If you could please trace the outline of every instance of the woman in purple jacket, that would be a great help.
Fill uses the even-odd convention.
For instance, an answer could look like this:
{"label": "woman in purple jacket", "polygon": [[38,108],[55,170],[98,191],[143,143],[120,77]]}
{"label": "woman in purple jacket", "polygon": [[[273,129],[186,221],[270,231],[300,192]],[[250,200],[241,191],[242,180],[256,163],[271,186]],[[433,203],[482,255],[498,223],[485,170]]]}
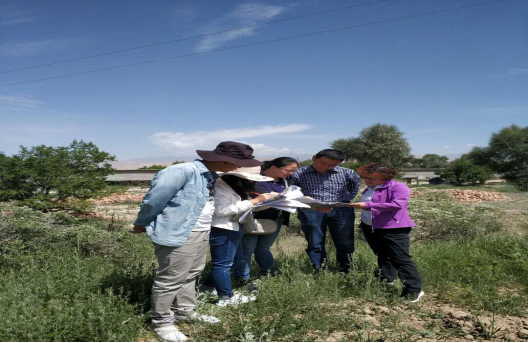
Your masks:
{"label": "woman in purple jacket", "polygon": [[406,302],[417,302],[424,294],[421,288],[421,278],[409,252],[409,235],[411,228],[416,226],[409,216],[408,209],[408,203],[411,191],[405,184],[392,180],[397,175],[398,170],[386,164],[373,163],[359,167],[357,172],[368,186],[363,193],[360,201],[352,206],[356,208],[363,209],[360,226],[370,247],[377,256],[380,273],[379,277],[382,282],[393,283],[396,277],[396,271],[404,286],[401,296],[406,298]]}

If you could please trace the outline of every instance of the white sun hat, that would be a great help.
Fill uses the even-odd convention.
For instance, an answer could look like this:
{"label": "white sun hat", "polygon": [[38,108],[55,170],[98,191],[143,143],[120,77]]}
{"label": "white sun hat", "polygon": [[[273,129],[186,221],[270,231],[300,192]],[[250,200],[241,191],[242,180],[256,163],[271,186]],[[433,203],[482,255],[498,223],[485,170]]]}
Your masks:
{"label": "white sun hat", "polygon": [[235,176],[252,181],[262,182],[267,181],[273,181],[274,179],[270,177],[266,176],[260,174],[261,168],[262,167],[241,167],[232,171],[224,173],[217,173],[222,176],[228,175],[232,175]]}

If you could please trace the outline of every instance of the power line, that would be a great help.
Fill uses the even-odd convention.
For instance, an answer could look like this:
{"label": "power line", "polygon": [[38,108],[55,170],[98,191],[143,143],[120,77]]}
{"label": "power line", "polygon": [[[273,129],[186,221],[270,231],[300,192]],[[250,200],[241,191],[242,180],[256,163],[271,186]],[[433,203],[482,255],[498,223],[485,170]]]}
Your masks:
{"label": "power line", "polygon": [[4,74],[33,69],[70,62],[82,60],[115,54],[163,45],[204,37],[250,28],[278,23],[317,15],[330,13],[373,4],[389,1],[390,0],[380,0],[372,2],[343,7],[304,15],[266,22],[264,23],[240,27],[216,32],[193,36],[182,38],[161,42],[114,51],[82,57],[33,66],[17,69],[4,71],[0,71],[0,74]]}
{"label": "power line", "polygon": [[5,87],[36,82],[81,75],[129,67],[165,61],[175,59],[200,55],[210,53],[235,49],[258,45],[281,41],[327,33],[367,26],[390,22],[429,15],[454,11],[478,6],[507,1],[505,0],[494,0],[487,2],[453,8],[436,11],[401,17],[351,26],[328,30],[293,36],[247,44],[224,48],[210,50],[202,52],[188,54],[153,60],[146,61],[130,64],[112,67],[92,70],[76,73],[63,75],[9,84],[0,85],[0,87]]}

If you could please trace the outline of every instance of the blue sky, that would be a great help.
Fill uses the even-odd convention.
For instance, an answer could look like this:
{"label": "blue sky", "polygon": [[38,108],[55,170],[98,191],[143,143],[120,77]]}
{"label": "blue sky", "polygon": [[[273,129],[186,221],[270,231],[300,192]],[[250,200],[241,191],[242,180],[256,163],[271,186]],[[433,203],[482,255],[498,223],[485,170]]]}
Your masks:
{"label": "blue sky", "polygon": [[[236,140],[252,144],[259,156],[270,156],[311,154],[329,146],[333,140],[357,135],[360,130],[375,123],[394,124],[404,133],[415,155],[430,153],[452,155],[467,152],[473,145],[486,145],[491,133],[511,124],[528,125],[528,1],[507,0],[497,3],[344,30],[95,73],[0,88],[0,151],[14,155],[20,145],[67,145],[74,139],[90,140],[122,161],[149,157],[193,155],[194,150],[213,148],[221,140]],[[134,1],[4,0],[0,5],[0,71],[6,71],[231,29],[369,2],[350,0],[312,1]],[[0,85],[9,84],[243,45],[485,2],[481,0],[390,0],[364,6],[137,50],[16,72],[0,74]]]}

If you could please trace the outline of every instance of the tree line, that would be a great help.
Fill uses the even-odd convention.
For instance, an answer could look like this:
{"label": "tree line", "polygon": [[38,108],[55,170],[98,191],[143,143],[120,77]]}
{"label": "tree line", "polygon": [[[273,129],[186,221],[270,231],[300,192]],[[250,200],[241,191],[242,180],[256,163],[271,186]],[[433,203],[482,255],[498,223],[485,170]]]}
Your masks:
{"label": "tree line", "polygon": [[[74,140],[69,146],[63,147],[39,146],[28,148],[21,146],[19,153],[9,157],[0,151],[0,201],[15,201],[20,204],[44,211],[57,210],[71,210],[86,213],[92,207],[87,200],[108,194],[109,190],[105,181],[107,176],[113,173],[111,162],[116,161],[115,156],[100,150],[94,143]],[[361,165],[374,162],[389,164],[397,168],[414,167],[437,169],[440,176],[456,184],[475,183],[483,183],[497,173],[521,191],[528,191],[528,128],[512,125],[492,134],[487,147],[475,147],[468,153],[449,163],[447,157],[434,154],[427,154],[419,158],[412,156],[410,147],[403,135],[396,126],[378,123],[362,130],[358,137],[341,138],[330,143],[333,148],[344,151],[346,159],[341,166],[354,169]],[[311,164],[311,160],[301,161],[302,166]],[[157,165],[140,169],[158,168],[167,166]],[[174,164],[183,162],[176,160]]]}
{"label": "tree line", "polygon": [[409,145],[403,135],[396,126],[378,123],[362,130],[357,137],[341,138],[336,140],[331,143],[332,148],[342,150],[345,154],[347,163],[361,165],[375,162],[388,164],[398,168],[407,168],[416,167],[437,169],[440,176],[447,179],[451,182],[460,185],[467,183],[483,183],[497,174],[513,184],[519,191],[528,191],[528,127],[522,127],[515,125],[503,128],[499,132],[493,133],[487,147],[473,147],[470,152],[451,162],[448,162],[448,157],[434,154],[427,154],[419,159],[410,154],[411,150]]}

